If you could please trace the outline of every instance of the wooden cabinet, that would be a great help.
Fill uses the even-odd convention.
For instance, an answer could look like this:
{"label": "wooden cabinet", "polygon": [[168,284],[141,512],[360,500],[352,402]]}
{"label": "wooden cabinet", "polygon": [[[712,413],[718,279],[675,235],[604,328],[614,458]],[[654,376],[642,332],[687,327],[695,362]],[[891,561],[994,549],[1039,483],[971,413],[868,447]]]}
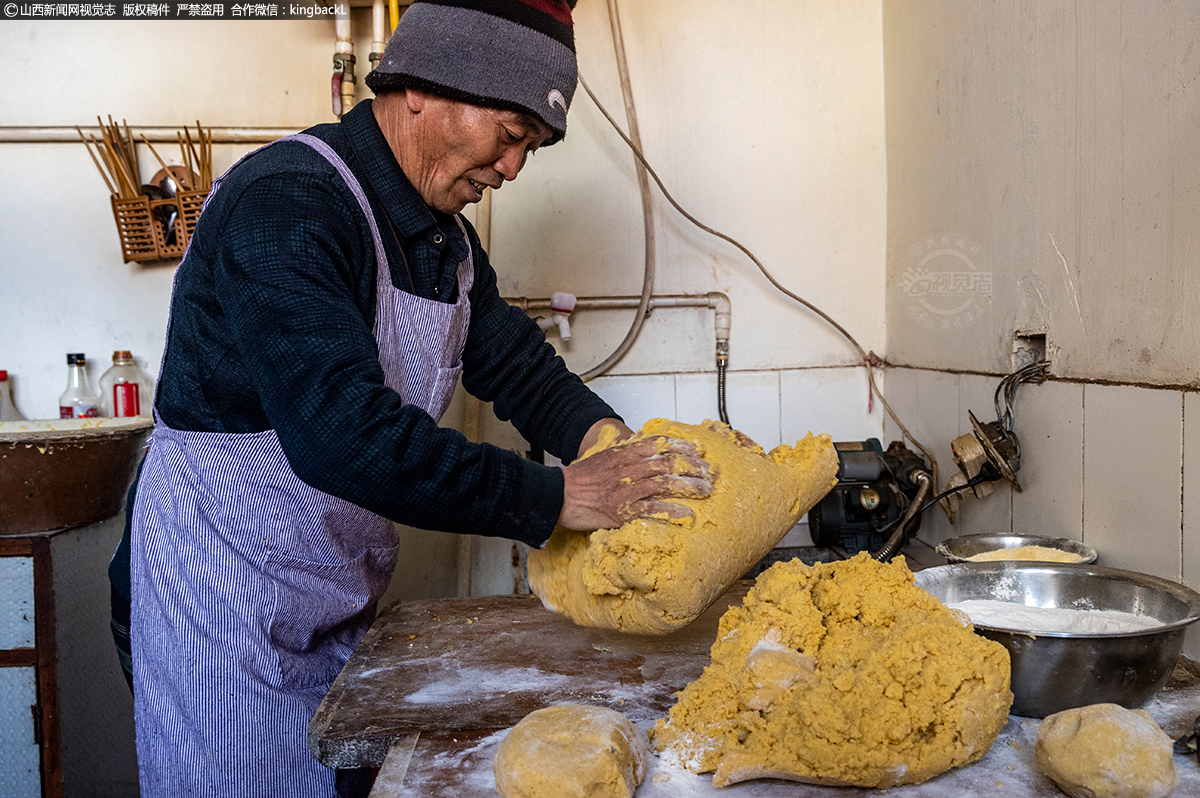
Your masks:
{"label": "wooden cabinet", "polygon": [[13,798],[57,798],[63,795],[58,699],[57,654],[50,537],[46,535],[0,538],[0,788],[0,792]]}
{"label": "wooden cabinet", "polygon": [[123,678],[111,637],[107,566],[123,530],[124,513],[101,522],[71,529],[17,536],[0,536],[0,798],[127,798],[138,793],[133,718],[133,699]]}

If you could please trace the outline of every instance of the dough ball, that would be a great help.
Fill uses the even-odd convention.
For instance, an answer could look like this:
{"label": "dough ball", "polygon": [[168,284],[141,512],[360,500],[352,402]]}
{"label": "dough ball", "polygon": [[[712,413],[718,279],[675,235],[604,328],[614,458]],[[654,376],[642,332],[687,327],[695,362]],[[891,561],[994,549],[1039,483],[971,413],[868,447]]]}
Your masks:
{"label": "dough ball", "polygon": [[901,557],[891,564],[878,563],[863,552],[850,560],[809,567],[798,560],[777,564],[761,575],[741,606],[729,609],[721,619],[710,666],[681,692],[667,719],[659,720],[650,735],[662,758],[696,772],[714,771],[714,786],[761,778],[781,778],[810,783],[884,788],[923,782],[948,769],[977,760],[987,752],[1006,723],[1011,702],[1009,654],[1001,645],[975,634],[965,622],[916,585]]}
{"label": "dough ball", "polygon": [[1115,704],[1103,703],[1065,710],[1045,718],[1040,728],[1036,745],[1036,765],[1072,798],[1165,798],[1173,793],[1178,781],[1173,752],[1173,743],[1146,711],[1127,709]]}
{"label": "dough ball", "polygon": [[[707,421],[698,426],[654,418],[630,442],[660,435],[691,441],[718,476],[709,497],[671,499],[693,510],[692,518],[637,518],[617,528],[586,533],[557,528],[545,548],[529,552],[528,568],[530,587],[545,605],[581,625],[614,629],[633,634],[667,634],[692,622],[782,539],[804,514],[836,484],[838,458],[829,435],[808,436],[794,446],[776,446],[770,453],[721,422]],[[606,428],[598,444],[583,456],[617,445],[614,428]]]}
{"label": "dough ball", "polygon": [[646,735],[620,713],[608,708],[584,705],[559,705],[532,712],[515,725],[499,747],[494,759],[493,769],[497,790],[503,798],[631,798],[646,775],[649,751]]}

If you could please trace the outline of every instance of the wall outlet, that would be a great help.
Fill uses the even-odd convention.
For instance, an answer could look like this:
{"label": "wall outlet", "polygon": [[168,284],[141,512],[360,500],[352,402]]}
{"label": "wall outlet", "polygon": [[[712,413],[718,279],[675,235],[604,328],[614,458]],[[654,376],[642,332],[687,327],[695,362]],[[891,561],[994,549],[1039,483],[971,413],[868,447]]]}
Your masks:
{"label": "wall outlet", "polygon": [[1018,331],[1013,334],[1012,351],[1012,368],[1014,372],[1022,368],[1047,359],[1047,334],[1043,332]]}

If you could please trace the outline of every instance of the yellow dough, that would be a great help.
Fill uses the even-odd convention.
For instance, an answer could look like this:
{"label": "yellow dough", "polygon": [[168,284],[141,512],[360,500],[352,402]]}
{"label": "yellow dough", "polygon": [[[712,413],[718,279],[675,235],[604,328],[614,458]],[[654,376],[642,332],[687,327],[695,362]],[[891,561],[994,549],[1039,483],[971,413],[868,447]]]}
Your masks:
{"label": "yellow dough", "polygon": [[646,775],[649,751],[646,735],[620,713],[603,707],[583,705],[559,705],[532,712],[516,724],[499,746],[493,762],[496,789],[503,798],[631,798]]}
{"label": "yellow dough", "polygon": [[[528,569],[531,588],[548,608],[562,613],[580,625],[615,629],[634,634],[664,634],[689,624],[778,543],[797,522],[836,482],[838,460],[829,435],[809,435],[794,446],[776,446],[770,453],[720,422],[708,421],[699,426],[658,419],[649,421],[630,442],[653,436],[669,436],[693,442],[717,475],[712,494],[707,498],[671,499],[692,509],[694,518],[638,518],[618,528],[584,533],[557,528],[544,549],[530,552]],[[606,428],[599,443],[583,456],[616,445],[614,428]]]}
{"label": "yellow dough", "polygon": [[1039,730],[1036,747],[1036,765],[1072,798],[1165,798],[1173,793],[1178,781],[1171,740],[1158,726],[1149,713],[1106,703],[1065,710],[1045,718]]}
{"label": "yellow dough", "polygon": [[715,770],[713,784],[719,786],[757,778],[780,778],[819,784],[883,788],[923,782],[946,770],[982,758],[1004,727],[1012,700],[1009,655],[999,643],[986,640],[929,594],[917,587],[903,559],[883,565],[862,552],[851,560],[809,567],[797,560],[775,565],[760,576],[741,607],[733,607],[722,617],[710,664],[696,681],[685,687],[666,719],[659,720],[650,735],[660,755],[697,773]]}
{"label": "yellow dough", "polygon": [[1009,561],[1028,560],[1047,562],[1074,563],[1081,563],[1086,559],[1083,555],[1055,548],[1039,546],[1020,546],[1022,547],[1004,548],[984,552],[965,558],[969,561],[974,562]]}

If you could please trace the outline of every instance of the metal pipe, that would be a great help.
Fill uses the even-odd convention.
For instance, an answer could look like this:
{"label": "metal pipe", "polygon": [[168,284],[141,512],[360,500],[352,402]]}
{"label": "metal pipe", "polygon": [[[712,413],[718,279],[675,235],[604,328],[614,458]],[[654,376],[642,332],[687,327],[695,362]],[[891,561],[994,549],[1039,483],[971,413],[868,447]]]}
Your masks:
{"label": "metal pipe", "polygon": [[[0,143],[63,143],[82,144],[75,126],[0,126]],[[266,143],[299,132],[299,128],[215,127],[205,129],[207,139],[210,132],[212,142],[222,144],[243,144]],[[134,140],[141,141],[142,136],[154,143],[164,142],[176,144],[180,127],[130,127]],[[85,133],[100,138],[100,128],[94,126],[79,128]]]}
{"label": "metal pipe", "polygon": [[335,20],[336,39],[333,60],[332,99],[332,109],[334,116],[339,118],[352,109],[355,103],[355,87],[356,79],[354,71],[355,57],[353,53],[352,32],[349,6],[338,5]]}
{"label": "metal pipe", "polygon": [[[727,295],[721,292],[710,292],[704,295],[672,295],[652,296],[647,298],[627,296],[617,297],[578,297],[574,309],[611,310],[646,307],[638,315],[648,315],[651,310],[658,308],[685,307],[708,307],[714,309],[714,323],[716,342],[716,366],[718,378],[718,411],[721,422],[729,424],[725,395],[731,324],[731,303]],[[527,312],[554,309],[551,298],[506,297],[505,301]]]}
{"label": "metal pipe", "polygon": [[879,551],[872,555],[874,559],[880,562],[889,562],[903,544],[906,529],[913,516],[920,510],[926,499],[932,491],[932,478],[929,473],[922,470],[914,473],[912,478],[919,483],[918,491],[905,515],[892,534]]}
{"label": "metal pipe", "polygon": [[[702,295],[679,294],[675,295],[657,295],[649,297],[647,303],[649,309],[683,307],[705,307],[714,308],[717,312],[717,324],[724,333],[724,337],[728,339],[731,304],[727,295],[721,292],[710,292]],[[641,298],[636,296],[577,297],[576,309],[613,310],[635,308],[641,305]],[[505,302],[527,311],[552,309],[551,298],[504,297]]]}

